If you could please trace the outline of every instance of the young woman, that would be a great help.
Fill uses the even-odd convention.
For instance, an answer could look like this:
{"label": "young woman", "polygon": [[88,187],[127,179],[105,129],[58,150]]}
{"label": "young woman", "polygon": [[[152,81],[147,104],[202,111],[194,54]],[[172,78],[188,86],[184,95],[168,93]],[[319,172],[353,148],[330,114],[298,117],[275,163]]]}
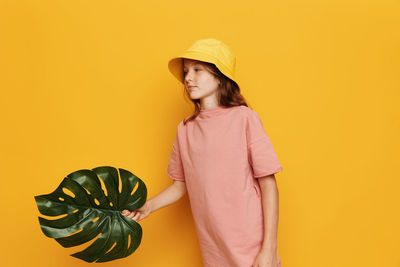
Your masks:
{"label": "young woman", "polygon": [[169,70],[184,86],[185,92],[194,105],[196,112],[179,123],[166,174],[175,181],[162,192],[147,201],[143,207],[133,212],[124,210],[122,214],[136,221],[144,219],[151,213],[178,200],[187,192],[189,197],[193,216],[199,240],[204,265],[208,267],[280,267],[280,261],[277,249],[278,193],[274,174],[282,169],[269,138],[264,129],[260,118],[256,112],[249,108],[240,92],[239,85],[234,76],[236,60],[234,55],[228,46],[219,40],[211,38],[197,41],[181,55],[169,61]]}

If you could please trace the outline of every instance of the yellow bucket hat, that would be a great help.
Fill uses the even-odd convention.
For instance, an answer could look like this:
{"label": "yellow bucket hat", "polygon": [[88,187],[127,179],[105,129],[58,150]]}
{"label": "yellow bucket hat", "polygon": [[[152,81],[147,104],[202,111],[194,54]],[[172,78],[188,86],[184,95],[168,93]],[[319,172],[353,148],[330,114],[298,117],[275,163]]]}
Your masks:
{"label": "yellow bucket hat", "polygon": [[182,83],[184,83],[183,78],[183,58],[192,59],[215,64],[218,69],[226,76],[235,82],[239,85],[235,78],[236,58],[229,46],[218,40],[213,38],[208,38],[199,40],[194,43],[187,49],[182,53],[175,57],[169,60],[168,65],[169,71]]}

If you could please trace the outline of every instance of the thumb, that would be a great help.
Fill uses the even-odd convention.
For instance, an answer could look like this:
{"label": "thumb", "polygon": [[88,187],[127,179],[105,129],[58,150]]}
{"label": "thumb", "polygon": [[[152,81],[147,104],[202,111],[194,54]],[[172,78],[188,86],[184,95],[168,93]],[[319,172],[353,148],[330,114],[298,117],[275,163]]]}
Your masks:
{"label": "thumb", "polygon": [[142,207],[134,211],[142,213],[146,210],[144,209],[146,208]]}

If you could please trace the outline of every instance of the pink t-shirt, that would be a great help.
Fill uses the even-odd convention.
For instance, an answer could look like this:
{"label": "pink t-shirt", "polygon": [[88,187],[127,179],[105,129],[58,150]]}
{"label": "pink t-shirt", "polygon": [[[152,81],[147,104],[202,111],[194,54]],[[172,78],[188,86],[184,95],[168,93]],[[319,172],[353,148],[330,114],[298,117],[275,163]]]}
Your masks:
{"label": "pink t-shirt", "polygon": [[259,115],[247,106],[220,107],[202,110],[196,119],[184,125],[182,120],[178,125],[176,137],[172,149],[166,175],[175,180],[185,181],[201,250],[204,265],[208,267],[251,267],[262,246],[264,231],[261,192],[257,178],[276,173],[282,169],[269,138],[264,129]]}

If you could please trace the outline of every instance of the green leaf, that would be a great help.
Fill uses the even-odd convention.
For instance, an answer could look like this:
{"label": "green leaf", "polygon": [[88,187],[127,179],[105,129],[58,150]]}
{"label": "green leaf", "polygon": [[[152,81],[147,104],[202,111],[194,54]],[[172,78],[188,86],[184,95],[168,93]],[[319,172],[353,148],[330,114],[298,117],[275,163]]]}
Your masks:
{"label": "green leaf", "polygon": [[[35,196],[36,203],[41,214],[48,216],[59,216],[64,214],[67,216],[54,220],[49,220],[38,216],[42,232],[48,237],[53,238],[64,247],[71,247],[83,244],[99,236],[92,244],[82,251],[70,255],[88,262],[104,262],[126,257],[133,253],[140,244],[142,236],[142,228],[136,221],[122,215],[121,211],[125,209],[132,211],[140,208],[145,204],[147,197],[147,189],[143,181],[130,172],[121,168],[116,168],[108,166],[102,166],[91,170],[83,169],[74,172],[65,177],[56,190],[49,194]],[[103,181],[106,193],[102,188]],[[133,191],[137,184],[137,189]]]}

